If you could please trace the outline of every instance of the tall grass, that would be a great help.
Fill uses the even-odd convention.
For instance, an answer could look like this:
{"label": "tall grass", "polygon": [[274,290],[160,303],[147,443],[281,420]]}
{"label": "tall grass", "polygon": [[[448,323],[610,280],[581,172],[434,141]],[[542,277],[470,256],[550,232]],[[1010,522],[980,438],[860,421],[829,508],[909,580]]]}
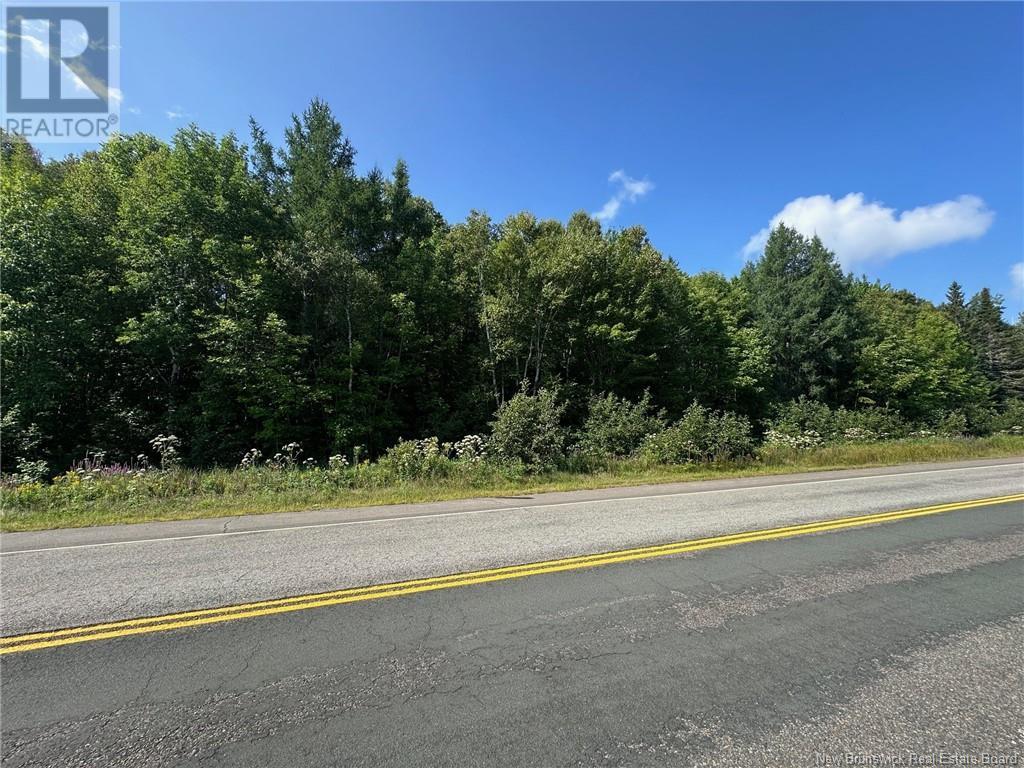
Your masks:
{"label": "tall grass", "polygon": [[879,466],[915,462],[1024,455],[1024,436],[998,435],[986,438],[924,439],[827,445],[807,450],[775,445],[763,446],[754,457],[724,462],[669,465],[635,459],[577,459],[566,469],[529,474],[519,466],[480,461],[437,463],[427,477],[410,478],[388,462],[326,468],[297,466],[199,470],[181,469],[114,474],[71,472],[50,483],[28,483],[0,488],[0,531],[19,531],[300,510],[333,507],[350,507],[527,493],[851,467]]}

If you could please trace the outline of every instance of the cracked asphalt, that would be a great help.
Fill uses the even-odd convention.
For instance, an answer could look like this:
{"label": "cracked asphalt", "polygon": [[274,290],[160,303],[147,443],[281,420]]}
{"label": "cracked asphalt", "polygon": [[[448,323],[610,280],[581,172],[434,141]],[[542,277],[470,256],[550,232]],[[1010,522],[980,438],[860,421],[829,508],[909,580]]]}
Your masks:
{"label": "cracked asphalt", "polygon": [[1024,504],[1015,502],[860,528],[379,600],[16,654],[0,657],[3,766],[714,766],[815,766],[837,764],[850,755],[893,766],[944,754],[1019,766],[1024,745]]}

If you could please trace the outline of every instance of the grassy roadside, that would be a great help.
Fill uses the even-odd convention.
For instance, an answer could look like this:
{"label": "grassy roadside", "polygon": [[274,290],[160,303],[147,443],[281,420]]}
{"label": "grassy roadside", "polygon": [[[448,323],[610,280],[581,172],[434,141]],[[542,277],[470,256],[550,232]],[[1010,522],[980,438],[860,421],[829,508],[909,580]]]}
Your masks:
{"label": "grassy roadside", "polygon": [[186,470],[152,473],[146,476],[65,480],[51,485],[36,484],[0,489],[0,531],[8,532],[293,511],[330,507],[351,507],[646,484],[936,461],[1024,456],[1024,436],[998,435],[979,439],[947,439],[935,438],[877,443],[848,443],[803,450],[775,447],[761,449],[756,459],[704,465],[660,465],[629,461],[611,461],[589,471],[563,471],[532,475],[514,474],[497,467],[482,466],[470,472],[425,480],[400,480],[380,474],[371,464],[338,474],[316,469],[264,470],[217,469],[204,471]]}

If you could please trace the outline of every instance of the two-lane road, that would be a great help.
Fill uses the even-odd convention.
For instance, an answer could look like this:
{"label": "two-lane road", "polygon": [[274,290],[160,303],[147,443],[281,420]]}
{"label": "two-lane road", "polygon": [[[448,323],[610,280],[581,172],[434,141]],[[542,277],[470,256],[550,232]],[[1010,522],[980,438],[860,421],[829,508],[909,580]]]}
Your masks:
{"label": "two-lane road", "polygon": [[[3,765],[397,765],[783,765],[824,765],[847,757],[961,755],[1021,761],[1024,677],[1024,475],[1019,461],[826,474],[384,510],[340,511],[233,521],[236,527],[201,523],[3,537],[3,635],[19,635],[0,657]],[[1015,500],[964,506],[964,500],[1007,497]],[[914,513],[851,520],[898,510]]]}

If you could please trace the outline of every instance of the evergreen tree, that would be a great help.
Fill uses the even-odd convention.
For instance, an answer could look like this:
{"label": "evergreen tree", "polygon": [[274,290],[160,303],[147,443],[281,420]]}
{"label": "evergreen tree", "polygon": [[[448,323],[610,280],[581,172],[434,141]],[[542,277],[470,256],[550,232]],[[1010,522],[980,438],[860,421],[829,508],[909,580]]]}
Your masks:
{"label": "evergreen tree", "polygon": [[858,334],[849,278],[844,276],[833,254],[815,237],[809,240],[793,229],[781,223],[770,235],[761,258],[745,267],[738,281],[747,298],[750,317],[768,345],[772,371],[771,389],[774,399],[783,401],[806,396],[831,404],[841,404],[849,399],[855,365],[854,340]]}
{"label": "evergreen tree", "polygon": [[15,471],[11,459],[45,460],[55,472],[92,450],[124,461],[143,451],[156,433],[175,433],[187,464],[233,464],[252,446],[268,452],[294,440],[316,458],[365,444],[375,456],[400,437],[450,440],[485,430],[497,411],[518,393],[559,392],[568,422],[582,424],[592,394],[647,402],[674,420],[694,403],[761,416],[776,403],[804,396],[832,405],[882,404],[913,420],[930,421],[1024,396],[1024,324],[1003,322],[1001,299],[984,290],[967,302],[954,282],[940,311],[911,294],[851,281],[821,242],[781,225],[772,233],[762,256],[732,281],[715,274],[688,275],[656,249],[640,226],[608,231],[585,212],[564,223],[519,212],[497,225],[480,212],[451,227],[413,188],[409,167],[400,160],[390,172],[357,173],[354,149],[327,105],[316,100],[289,124],[280,148],[253,122],[251,148],[189,125],[166,142],[144,134],[114,137],[100,150],[45,163],[26,140],[0,133],[0,248],[2,331],[3,472]]}
{"label": "evergreen tree", "polygon": [[967,304],[965,316],[965,330],[986,375],[994,386],[997,400],[1002,401],[1009,397],[1018,397],[1024,394],[1024,358],[1016,341],[1012,327],[1003,320],[1003,300],[1001,296],[992,294],[988,288],[982,288]]}
{"label": "evergreen tree", "polygon": [[966,310],[965,297],[961,285],[957,282],[953,280],[946,292],[945,303],[940,307],[957,326],[961,330],[965,329],[967,311]]}

